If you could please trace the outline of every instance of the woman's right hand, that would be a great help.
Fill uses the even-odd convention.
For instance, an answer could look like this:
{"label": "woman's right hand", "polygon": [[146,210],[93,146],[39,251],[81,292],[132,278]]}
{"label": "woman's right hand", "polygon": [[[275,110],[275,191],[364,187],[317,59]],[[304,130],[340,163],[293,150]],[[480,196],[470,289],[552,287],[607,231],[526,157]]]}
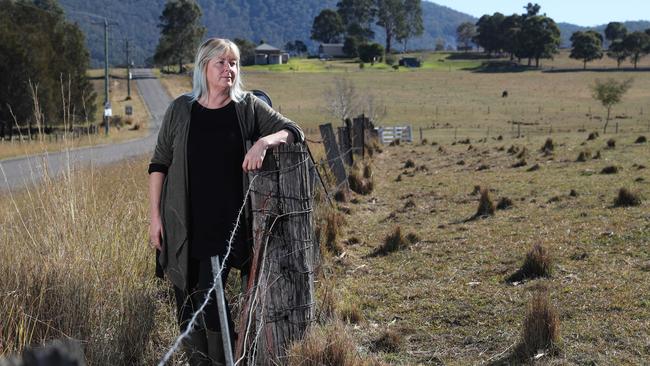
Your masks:
{"label": "woman's right hand", "polygon": [[152,217],[149,228],[149,242],[151,247],[156,249],[160,251],[162,248],[162,234],[163,234],[161,218],[159,217]]}

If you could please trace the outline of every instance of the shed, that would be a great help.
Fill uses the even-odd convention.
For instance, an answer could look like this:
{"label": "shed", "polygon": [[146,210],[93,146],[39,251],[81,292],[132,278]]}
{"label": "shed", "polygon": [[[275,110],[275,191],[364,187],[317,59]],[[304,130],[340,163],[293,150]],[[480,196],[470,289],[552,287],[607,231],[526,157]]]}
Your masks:
{"label": "shed", "polygon": [[286,63],[288,60],[288,55],[285,56],[286,53],[281,50],[266,43],[261,44],[255,48],[255,64],[259,65],[274,64],[279,64]]}
{"label": "shed", "polygon": [[320,43],[318,50],[319,56],[322,58],[345,57],[345,54],[343,50],[343,43]]}
{"label": "shed", "polygon": [[418,58],[412,57],[403,57],[403,58],[399,60],[399,66],[410,67],[421,67],[421,62]]}

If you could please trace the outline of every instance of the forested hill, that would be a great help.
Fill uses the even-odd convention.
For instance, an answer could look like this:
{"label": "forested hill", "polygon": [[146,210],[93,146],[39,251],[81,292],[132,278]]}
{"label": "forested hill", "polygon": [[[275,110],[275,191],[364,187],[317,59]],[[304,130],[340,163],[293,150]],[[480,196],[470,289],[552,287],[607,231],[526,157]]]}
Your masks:
{"label": "forested hill", "polygon": [[[232,38],[245,38],[257,42],[264,40],[280,48],[289,41],[302,40],[312,47],[309,37],[313,19],[323,8],[335,8],[337,0],[225,0],[221,1],[207,0],[197,0],[203,11],[203,22],[208,29],[208,35]],[[131,41],[136,64],[141,64],[153,54],[159,38],[159,18],[166,0],[59,0],[66,12],[68,19],[78,22],[86,34],[93,66],[97,67],[103,63],[103,21],[84,13],[99,14],[119,23],[110,27],[109,38],[109,55],[112,65],[123,64],[125,59],[124,39],[128,37]],[[476,21],[473,17],[427,1],[422,2],[425,31],[421,37],[409,41],[408,48],[434,48],[437,37],[443,38],[447,44],[455,44],[455,31],[457,26],[464,21]],[[383,43],[382,28],[377,28],[376,40]]]}
{"label": "forested hill", "polygon": [[[607,24],[600,25],[592,27],[586,27],[578,26],[573,24],[565,23],[558,23],[558,27],[560,28],[562,41],[561,46],[564,47],[570,47],[571,45],[570,39],[573,32],[580,31],[591,30],[595,30],[603,34]],[[650,28],[650,21],[628,21],[623,23],[629,32],[639,31],[643,31]]]}
{"label": "forested hill", "polygon": [[[220,1],[208,0],[197,0],[203,11],[203,22],[208,29],[208,35],[231,38],[245,38],[257,43],[262,40],[281,48],[289,41],[302,40],[312,48],[316,45],[309,40],[313,19],[323,8],[335,8],[337,0],[224,0]],[[89,14],[105,15],[113,22],[118,22],[110,26],[109,37],[109,56],[111,65],[123,65],[125,58],[125,39],[130,38],[135,63],[141,65],[153,55],[159,36],[158,21],[166,0],[59,0],[66,12],[67,18],[78,23],[85,33],[91,56],[92,66],[97,67],[103,63],[103,21]],[[446,45],[455,45],[456,29],[459,24],[466,21],[477,21],[474,17],[434,3],[424,0],[422,4],[423,9],[424,35],[408,41],[408,49],[433,49],[438,38],[444,39]],[[559,26],[562,32],[562,47],[569,47],[569,39],[573,31],[588,29],[586,28],[560,22]],[[650,28],[650,22],[625,22],[629,30],[637,30]],[[377,28],[375,40],[383,44],[384,38],[381,28]],[[605,25],[594,27],[601,32]],[[402,45],[396,44],[395,49],[400,50]]]}

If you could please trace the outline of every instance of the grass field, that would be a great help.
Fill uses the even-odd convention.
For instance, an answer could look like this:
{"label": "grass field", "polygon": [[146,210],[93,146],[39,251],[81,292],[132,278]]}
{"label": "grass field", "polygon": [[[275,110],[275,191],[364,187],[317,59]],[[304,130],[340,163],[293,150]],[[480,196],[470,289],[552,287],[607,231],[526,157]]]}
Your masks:
{"label": "grass field", "polygon": [[[333,77],[349,77],[359,93],[375,93],[388,112],[379,125],[413,124],[414,128],[436,126],[424,132],[427,142],[387,147],[369,159],[375,190],[338,205],[346,223],[338,226],[339,253],[329,253],[319,285],[319,302],[328,301],[345,323],[344,331],[352,340],[348,348],[392,364],[416,365],[519,364],[513,354],[520,344],[526,307],[534,293],[544,286],[559,317],[559,340],[555,354],[542,353],[535,365],[643,365],[650,357],[650,253],[649,176],[650,146],[636,141],[642,135],[648,137],[650,78],[650,72],[587,71],[557,72],[557,68],[578,68],[582,65],[561,55],[543,71],[484,73],[458,68],[431,67],[420,70],[360,69],[355,64],[329,70],[292,71],[244,69],[246,87],[269,91],[277,108],[309,130],[315,139],[318,124],[335,119],[324,110],[324,90],[333,87]],[[152,364],[161,357],[176,332],[165,286],[152,279],[151,253],[145,245],[147,229],[146,159],[96,171],[88,171],[31,190],[0,197],[0,293],[2,314],[10,314],[0,326],[0,355],[22,349],[24,345],[66,335],[85,340],[91,364]],[[589,88],[595,78],[635,78],[633,87],[618,106],[608,134],[601,133],[603,109],[591,98]],[[536,244],[542,245],[551,257],[550,277],[511,282],[505,281],[521,267],[527,252]],[[476,185],[488,189],[494,203],[507,196],[513,206],[487,218],[471,220],[479,204]],[[385,238],[398,227],[412,239],[395,251],[378,255]],[[162,81],[174,96],[189,89],[189,78],[165,74]],[[639,206],[615,207],[614,200],[623,186],[643,199]],[[521,138],[516,138],[510,121],[524,122]],[[439,55],[427,55],[426,62],[448,65]],[[540,150],[549,137],[555,149],[545,153]],[[604,168],[616,166],[615,174],[601,174]],[[599,138],[586,140],[591,131],[601,131]],[[322,156],[322,146],[312,143],[313,151]],[[608,59],[601,66],[616,67]],[[585,162],[576,161],[582,151]],[[500,98],[505,88],[510,97]],[[73,309],[59,314],[56,309]]]}
{"label": "grass field", "polygon": [[[49,152],[56,152],[79,147],[115,143],[145,136],[147,132],[147,128],[149,121],[149,114],[137,89],[136,82],[131,82],[131,100],[126,101],[127,91],[126,79],[113,77],[110,83],[110,97],[114,116],[118,115],[125,116],[125,105],[133,106],[132,126],[126,125],[120,129],[112,128],[108,136],[106,136],[103,129],[97,135],[83,135],[78,138],[73,138],[70,134],[56,138],[44,135],[42,140],[37,139],[30,141],[0,141],[0,159]],[[103,70],[89,70],[88,74],[92,78],[91,83],[97,95],[98,106],[93,121],[101,121],[103,114],[103,79],[99,79],[103,74]],[[112,75],[123,75],[125,70],[113,69]],[[136,130],[129,129],[136,124],[140,127]],[[83,126],[76,121],[72,125],[77,126]]]}

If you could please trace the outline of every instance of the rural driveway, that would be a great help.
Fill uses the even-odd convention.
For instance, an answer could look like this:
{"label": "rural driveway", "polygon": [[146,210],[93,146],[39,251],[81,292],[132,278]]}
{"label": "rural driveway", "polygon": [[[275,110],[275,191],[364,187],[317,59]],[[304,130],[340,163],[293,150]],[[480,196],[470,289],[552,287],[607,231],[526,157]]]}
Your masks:
{"label": "rural driveway", "polygon": [[35,183],[39,183],[44,173],[44,163],[50,176],[56,176],[63,172],[68,166],[68,160],[72,170],[89,165],[98,166],[149,153],[153,150],[158,131],[165,111],[171,100],[170,96],[150,69],[134,69],[133,74],[139,91],[150,113],[151,118],[149,131],[146,137],[121,143],[81,148],[61,152],[35,155],[24,157],[0,160],[0,191],[5,191],[9,188],[14,189]]}

